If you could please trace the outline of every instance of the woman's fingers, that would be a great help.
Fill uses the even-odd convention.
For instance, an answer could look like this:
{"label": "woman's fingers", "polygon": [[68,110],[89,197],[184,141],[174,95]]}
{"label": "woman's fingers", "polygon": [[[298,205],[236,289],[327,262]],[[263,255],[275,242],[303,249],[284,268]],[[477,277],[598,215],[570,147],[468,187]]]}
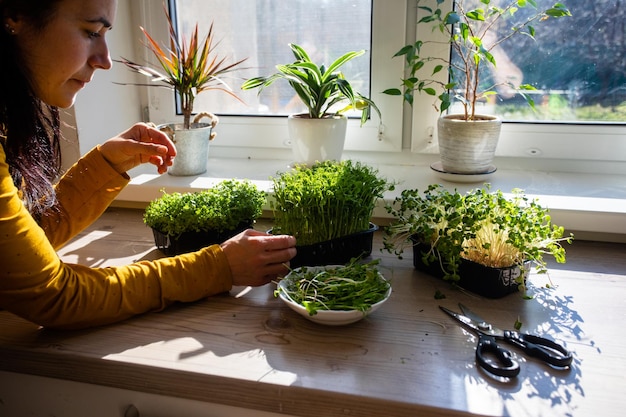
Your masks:
{"label": "woman's fingers", "polygon": [[292,236],[281,235],[275,236],[249,229],[228,240],[221,245],[230,265],[233,278],[233,285],[244,285],[257,286],[265,284],[277,276],[288,272],[288,262],[296,253],[295,245],[296,241]]}
{"label": "woman's fingers", "polygon": [[123,173],[143,163],[150,163],[156,166],[159,173],[163,173],[167,171],[167,167],[171,166],[174,158],[176,154],[176,150],[174,145],[167,135],[157,129],[140,122],[118,136],[108,140],[99,146],[104,157],[118,172]]}

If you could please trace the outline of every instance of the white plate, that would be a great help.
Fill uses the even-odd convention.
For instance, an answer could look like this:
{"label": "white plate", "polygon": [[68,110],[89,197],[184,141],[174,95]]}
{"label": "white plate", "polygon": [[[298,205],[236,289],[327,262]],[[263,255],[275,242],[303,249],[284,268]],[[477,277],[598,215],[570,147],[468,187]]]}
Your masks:
{"label": "white plate", "polygon": [[[311,321],[320,324],[334,326],[338,326],[350,324],[358,321],[377,310],[391,295],[391,286],[384,299],[373,305],[365,312],[357,310],[318,310],[315,315],[310,315],[306,308],[292,300],[283,290],[279,291],[279,297],[294,311]],[[290,276],[291,272],[277,284],[285,290]],[[309,270],[321,270],[332,267],[338,267],[334,265],[333,266],[305,267]],[[293,270],[297,272],[300,268]]]}
{"label": "white plate", "polygon": [[493,165],[490,166],[488,171],[484,173],[472,174],[465,174],[451,173],[444,170],[441,162],[438,161],[432,164],[431,164],[430,168],[438,174],[439,178],[450,182],[465,183],[470,183],[483,182],[489,179],[496,171],[496,167]]}

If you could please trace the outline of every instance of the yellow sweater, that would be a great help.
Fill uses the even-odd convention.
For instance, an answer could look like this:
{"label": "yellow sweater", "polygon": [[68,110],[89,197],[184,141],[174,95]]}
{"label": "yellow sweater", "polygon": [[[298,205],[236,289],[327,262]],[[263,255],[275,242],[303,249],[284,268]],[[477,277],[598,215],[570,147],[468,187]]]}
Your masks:
{"label": "yellow sweater", "polygon": [[176,301],[189,302],[232,289],[232,277],[226,258],[218,244],[193,253],[151,261],[143,261],[120,267],[92,268],[62,262],[55,251],[100,216],[113,199],[128,182],[128,178],[113,170],[96,147],[80,160],[62,177],[56,187],[60,210],[44,217],[39,225],[26,209],[10,176],[4,150],[0,145],[0,309],[4,309],[42,326],[67,329],[95,326],[119,321],[140,313],[159,310]]}

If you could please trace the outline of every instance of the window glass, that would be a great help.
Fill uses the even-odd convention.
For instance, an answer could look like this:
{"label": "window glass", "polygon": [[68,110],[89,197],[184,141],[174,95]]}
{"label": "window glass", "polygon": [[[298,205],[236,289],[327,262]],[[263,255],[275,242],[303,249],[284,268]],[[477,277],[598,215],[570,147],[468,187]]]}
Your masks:
{"label": "window glass", "polygon": [[[258,90],[242,91],[240,87],[245,79],[275,73],[275,65],[294,62],[288,43],[297,43],[307,49],[320,64],[328,64],[346,52],[364,49],[366,53],[347,63],[341,68],[355,90],[371,98],[382,112],[382,120],[375,111],[370,116],[370,120],[361,127],[357,111],[349,120],[345,146],[346,150],[385,152],[400,152],[403,148],[403,101],[381,92],[400,81],[403,71],[403,61],[390,58],[406,40],[406,22],[407,0],[204,0],[170,0],[170,7],[177,13],[182,33],[189,33],[198,21],[201,33],[206,32],[213,21],[220,55],[232,61],[249,58],[242,66],[248,69],[234,72],[226,80],[245,104],[222,92],[208,92],[198,95],[195,108],[197,112],[208,111],[219,115],[218,140],[212,141],[212,147],[224,148],[229,154],[250,156],[253,147],[255,157],[286,157],[290,152],[286,122],[286,115],[300,112],[292,91],[281,79],[258,95]],[[172,91],[160,88],[150,88],[146,90],[145,111],[148,119],[156,123],[168,123],[176,112]],[[145,14],[141,19],[147,29],[164,42],[168,37],[162,9],[156,0],[141,0]]]}
{"label": "window glass", "polygon": [[284,115],[305,111],[303,105],[285,80],[278,81],[258,95],[258,90],[240,91],[241,82],[246,78],[275,73],[275,65],[294,62],[294,57],[287,44],[295,43],[303,47],[317,64],[328,64],[348,51],[367,50],[366,54],[345,64],[342,69],[355,90],[366,96],[370,96],[370,64],[372,8],[371,0],[256,0],[176,0],[175,4],[180,33],[190,33],[197,21],[201,33],[205,33],[213,21],[216,38],[220,43],[216,51],[232,60],[248,58],[242,66],[247,69],[232,73],[232,78],[226,80],[245,104],[225,94],[200,94],[196,100],[198,108],[219,108],[219,113],[229,115]]}
{"label": "window glass", "polygon": [[[398,86],[404,70],[404,60],[392,57],[406,42],[433,37],[430,28],[421,32],[416,28],[419,12],[417,0],[359,0],[349,1],[309,0],[169,0],[178,5],[178,15],[188,31],[196,21],[206,30],[212,20],[224,55],[236,60],[248,57],[247,70],[235,73],[237,78],[227,80],[244,101],[245,105],[225,94],[209,93],[200,95],[197,110],[221,114],[218,138],[211,146],[228,148],[231,155],[250,155],[249,149],[254,148],[257,156],[276,157],[289,154],[284,116],[297,110],[288,106],[293,96],[288,87],[275,84],[258,96],[256,91],[240,91],[243,79],[272,73],[276,64],[293,61],[288,42],[314,43],[316,49],[344,45],[327,54],[333,57],[346,50],[367,49],[368,56],[355,59],[352,64],[365,65],[365,69],[344,67],[350,78],[363,76],[357,87],[376,101],[383,114],[383,135],[376,120],[360,127],[356,118],[349,122],[346,150],[374,152],[396,152],[410,148],[413,153],[437,153],[436,122],[439,113],[433,109],[433,97],[424,94],[417,96],[412,110],[403,105],[401,97],[382,94],[385,89]],[[521,36],[507,54],[524,73],[524,82],[534,84],[539,91],[536,98],[538,113],[533,113],[521,98],[497,97],[491,110],[504,116],[506,122],[498,148],[499,156],[561,160],[622,161],[624,153],[611,151],[626,138],[624,107],[625,49],[625,12],[618,0],[536,0],[541,4],[563,2],[574,16],[545,24],[537,23],[537,41]],[[159,123],[170,121],[175,113],[173,95],[167,89],[146,89],[145,110],[150,120]],[[166,41],[168,35],[163,30],[161,2],[143,0],[146,20],[142,23]],[[264,37],[273,35],[277,37],[276,46],[268,46]],[[440,44],[437,52],[446,57],[451,51]],[[420,0],[431,7],[437,7],[437,0]],[[309,25],[325,22],[321,29],[311,30]],[[338,39],[322,46],[318,39]],[[577,169],[581,164],[574,163],[562,169]],[[334,38],[325,34],[331,30],[340,32]],[[451,8],[452,0],[445,0],[445,7]],[[518,57],[522,52],[529,53],[522,60]],[[255,117],[272,114],[281,117]],[[306,17],[313,21],[304,25]],[[490,0],[503,3],[510,0]]]}
{"label": "window glass", "polygon": [[[514,36],[500,44],[496,70],[501,77],[522,78],[521,83],[533,85],[538,90],[526,92],[533,97],[536,107],[534,112],[521,95],[511,93],[510,89],[503,88],[484,105],[490,107],[487,112],[498,114],[508,121],[603,122],[626,122],[626,11],[621,0],[561,0],[573,16],[533,23],[536,30],[535,40],[527,36]],[[496,31],[496,39],[500,39],[509,32],[511,27],[519,25],[531,15],[534,8],[519,9],[512,19],[501,20]],[[492,67],[483,65],[485,85],[494,85],[494,71]],[[556,0],[538,0],[538,9],[544,9],[553,5]],[[478,0],[465,1],[467,9],[486,6]],[[490,5],[504,6],[512,0],[498,0]]]}

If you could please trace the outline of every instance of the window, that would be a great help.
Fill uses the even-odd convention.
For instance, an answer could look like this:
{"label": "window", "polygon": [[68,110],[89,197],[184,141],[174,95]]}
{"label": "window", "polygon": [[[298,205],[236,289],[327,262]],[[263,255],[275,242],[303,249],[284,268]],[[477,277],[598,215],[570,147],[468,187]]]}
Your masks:
{"label": "window", "polygon": [[[527,92],[537,105],[534,111],[522,97],[505,88],[500,89],[497,95],[490,100],[490,113],[497,114],[507,121],[600,122],[626,122],[626,24],[626,10],[618,5],[622,1],[610,0],[598,0],[591,2],[583,0],[571,0],[563,2],[572,11],[572,16],[531,23],[536,30],[534,39],[527,36],[514,36],[503,42],[497,49],[497,67],[484,66],[482,78],[487,86],[495,84],[494,72],[498,71],[501,79],[514,77],[518,83],[533,85],[537,90]],[[493,32],[496,39],[503,39],[511,27],[518,27],[534,14],[534,7],[519,8],[513,16],[501,19]],[[555,0],[538,0],[538,10],[553,6]],[[487,7],[477,0],[466,3],[466,8]],[[509,0],[502,0],[490,4],[502,6],[513,2]]]}
{"label": "window", "polygon": [[[198,22],[201,33],[206,33],[211,22],[215,22],[219,43],[216,49],[221,56],[232,57],[232,61],[247,58],[243,66],[248,69],[236,72],[239,77],[226,80],[246,104],[219,94],[202,94],[197,97],[197,106],[204,108],[219,108],[220,115],[286,115],[306,110],[289,85],[282,80],[267,89],[259,96],[256,91],[242,91],[238,89],[243,77],[274,74],[276,64],[293,63],[294,57],[287,44],[292,43],[300,45],[308,52],[314,62],[327,64],[349,51],[365,50],[367,54],[346,64],[342,69],[357,90],[369,97],[370,83],[370,52],[372,5],[370,0],[293,0],[287,3],[283,0],[264,0],[260,1],[240,0],[177,0],[174,4],[181,33],[190,33],[197,21],[197,16],[209,16]],[[346,25],[346,18],[351,22]]]}
{"label": "window", "polygon": [[[505,120],[497,154],[503,156],[544,159],[551,164],[550,169],[576,171],[584,168],[573,160],[609,161],[624,162],[624,153],[614,151],[626,147],[626,80],[624,69],[625,31],[624,12],[619,6],[620,0],[603,0],[592,2],[581,0],[561,0],[574,16],[544,25],[536,23],[536,42],[522,37],[511,38],[505,49],[515,68],[523,72],[525,83],[536,85],[538,95],[535,99],[539,112],[535,114],[527,106],[521,97],[506,99],[501,96],[496,100],[494,112],[501,115]],[[412,151],[417,152],[436,152],[435,128],[437,115],[432,114],[432,97],[420,96],[413,109]],[[433,39],[429,28],[421,26],[417,28],[416,39]],[[422,0],[421,4],[436,7],[437,0]],[[539,5],[552,5],[556,0],[537,0]],[[419,12],[409,7],[407,11],[415,13],[413,21],[417,21]],[[440,47],[441,56],[451,53],[448,48]],[[594,165],[592,170],[603,169],[609,164]],[[447,11],[452,7],[452,0],[446,0]],[[551,159],[559,160],[559,163],[550,163]],[[508,4],[509,0],[497,0]]]}
{"label": "window", "polygon": [[[323,44],[329,27],[347,31],[337,36],[347,50],[365,48],[370,55],[362,61],[371,67],[353,69],[357,75],[370,69],[370,79],[363,78],[362,85],[383,111],[384,135],[379,139],[377,121],[371,121],[359,129],[357,120],[351,120],[345,150],[384,152],[393,160],[411,157],[403,149],[409,148],[414,153],[437,153],[436,122],[438,114],[432,107],[432,96],[416,96],[415,106],[407,111],[399,98],[380,94],[384,90],[398,85],[404,69],[402,59],[392,57],[399,48],[417,37],[428,38],[429,33],[415,32],[418,13],[415,0],[312,0],[306,1],[256,0],[175,0],[179,11],[196,4],[186,25],[197,21],[204,25],[215,19],[215,30],[225,49],[233,52],[232,58],[249,57],[250,70],[239,75],[243,78],[271,73],[274,65],[291,59],[287,42]],[[537,48],[544,54],[546,41],[550,48],[545,57],[557,59],[558,70],[549,69],[545,58],[534,60],[534,67],[526,67],[527,58],[522,61],[527,82],[534,83],[544,96],[536,102],[545,104],[550,112],[528,121],[528,114],[515,113],[513,123],[505,123],[498,149],[498,156],[532,158],[557,170],[601,172],[617,168],[615,164],[624,161],[626,153],[625,76],[625,13],[618,0],[561,0],[572,12],[573,18],[564,18],[558,40],[552,32],[537,24]],[[267,90],[259,99],[255,91],[245,92],[246,107],[226,96],[205,97],[207,109],[221,115],[217,139],[211,146],[229,148],[234,156],[249,156],[270,157],[284,151],[288,156],[286,124],[284,117],[259,117],[271,113],[283,115],[292,111],[287,96]],[[163,89],[148,89],[146,102],[151,120],[159,123],[171,120],[175,113],[172,93]],[[165,28],[160,2],[143,0],[145,15],[140,22],[153,34]],[[369,35],[354,22],[371,20],[371,48],[356,38]],[[264,39],[274,33],[279,46],[269,47]],[[600,118],[591,112],[599,106],[606,106]],[[510,113],[509,102],[501,101],[501,111]],[[308,38],[312,23],[321,31]],[[233,89],[239,90],[240,80],[231,80]],[[240,35],[253,35],[252,41],[245,41]],[[277,8],[288,8],[283,18]],[[440,54],[449,54],[449,50],[442,46]],[[592,165],[580,164],[580,160],[589,160]],[[434,6],[437,0],[422,0]],[[447,7],[452,8],[452,0],[446,0]],[[164,31],[159,38],[168,39]],[[293,29],[306,29],[299,34]],[[553,3],[557,0],[537,0]],[[332,13],[325,13],[332,5]]]}
{"label": "window", "polygon": [[[369,0],[300,0],[286,2],[282,0],[176,0],[173,4],[182,33],[190,33],[197,21],[201,32],[205,34],[213,20],[221,55],[234,60],[249,58],[242,66],[248,69],[232,73],[235,78],[226,80],[246,104],[243,104],[226,94],[202,93],[196,100],[196,109],[216,112],[220,118],[215,146],[254,147],[287,149],[286,115],[302,111],[302,107],[289,86],[281,80],[267,89],[259,96],[256,91],[240,91],[240,84],[247,78],[275,73],[275,65],[294,61],[287,43],[295,43],[304,47],[314,60],[327,63],[348,51],[365,49],[366,54],[351,61],[342,68],[356,89],[376,102],[383,115],[383,136],[379,135],[379,121],[376,114],[362,128],[357,117],[350,120],[345,149],[393,152],[402,151],[402,104],[400,100],[380,93],[389,85],[396,83],[402,75],[403,64],[400,60],[390,61],[395,49],[405,41],[405,24],[406,2],[402,0],[373,1]],[[150,88],[149,110],[151,119],[159,123],[170,120],[174,111],[171,91]],[[148,22],[154,22],[149,31],[158,31],[163,12],[149,6],[145,9],[152,17]],[[166,40],[167,33],[160,36]]]}

